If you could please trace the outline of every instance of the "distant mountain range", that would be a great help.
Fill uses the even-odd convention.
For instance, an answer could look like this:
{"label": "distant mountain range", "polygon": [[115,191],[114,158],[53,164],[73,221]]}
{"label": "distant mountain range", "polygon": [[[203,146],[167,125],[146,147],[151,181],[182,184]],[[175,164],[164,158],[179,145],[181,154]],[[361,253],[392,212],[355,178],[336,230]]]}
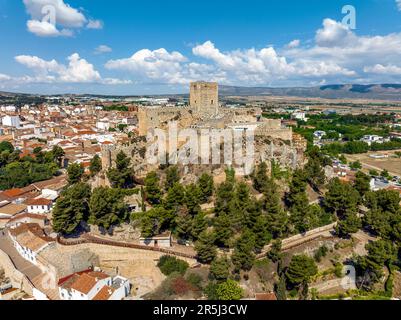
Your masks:
{"label": "distant mountain range", "polygon": [[[283,96],[305,98],[342,99],[367,99],[380,100],[401,101],[401,84],[372,84],[368,85],[352,84],[334,84],[315,87],[284,87],[280,88],[266,87],[249,87],[229,86],[219,85],[219,92],[221,96]],[[116,98],[141,97],[138,95],[118,95],[112,96],[92,94],[65,94],[64,96],[86,96],[110,98]],[[4,92],[0,92],[0,97],[37,97],[41,95]],[[177,97],[179,96],[188,97],[188,94],[168,94],[166,95],[146,95],[146,97]],[[56,96],[62,96],[64,95],[53,95]]]}
{"label": "distant mountain range", "polygon": [[345,99],[369,99],[401,101],[401,84],[373,84],[369,85],[349,84],[343,85],[335,84],[333,85],[326,85],[318,87],[295,87],[281,88],[259,87],[246,87],[224,86],[219,87],[220,95],[225,96],[284,96],[308,98]]}

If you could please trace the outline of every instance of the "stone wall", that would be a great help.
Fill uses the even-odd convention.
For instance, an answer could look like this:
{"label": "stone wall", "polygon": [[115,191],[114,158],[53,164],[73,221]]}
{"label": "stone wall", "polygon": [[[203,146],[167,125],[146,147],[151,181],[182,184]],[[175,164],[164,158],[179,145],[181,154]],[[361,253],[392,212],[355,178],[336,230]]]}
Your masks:
{"label": "stone wall", "polygon": [[167,128],[168,123],[173,121],[177,121],[179,123],[179,127],[190,127],[193,122],[193,118],[190,110],[186,108],[169,107],[159,108],[155,108],[141,107],[138,111],[138,128],[140,136],[146,136],[149,130],[155,128],[160,128],[162,129]]}

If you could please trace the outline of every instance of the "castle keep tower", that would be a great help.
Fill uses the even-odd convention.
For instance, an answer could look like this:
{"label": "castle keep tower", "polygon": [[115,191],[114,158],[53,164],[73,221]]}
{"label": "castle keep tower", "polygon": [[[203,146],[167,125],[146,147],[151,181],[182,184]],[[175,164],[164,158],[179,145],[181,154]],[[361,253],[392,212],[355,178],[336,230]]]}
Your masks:
{"label": "castle keep tower", "polygon": [[192,82],[190,88],[190,105],[193,111],[195,112],[212,116],[218,114],[219,110],[218,83],[208,82]]}

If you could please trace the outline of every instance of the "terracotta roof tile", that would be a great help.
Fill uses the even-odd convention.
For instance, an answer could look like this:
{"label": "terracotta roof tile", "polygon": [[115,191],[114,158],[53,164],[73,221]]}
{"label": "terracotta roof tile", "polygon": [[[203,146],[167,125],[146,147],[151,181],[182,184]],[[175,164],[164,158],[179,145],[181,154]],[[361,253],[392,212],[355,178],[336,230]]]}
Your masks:
{"label": "terracotta roof tile", "polygon": [[104,286],[97,294],[97,295],[92,299],[96,301],[103,300],[108,300],[112,295],[115,291],[115,289],[108,286]]}

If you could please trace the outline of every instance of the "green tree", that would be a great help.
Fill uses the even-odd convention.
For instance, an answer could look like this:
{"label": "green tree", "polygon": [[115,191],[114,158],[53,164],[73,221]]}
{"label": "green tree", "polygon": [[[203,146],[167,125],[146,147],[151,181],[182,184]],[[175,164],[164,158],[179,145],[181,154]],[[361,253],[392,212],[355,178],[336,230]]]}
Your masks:
{"label": "green tree", "polygon": [[271,249],[267,254],[267,258],[268,258],[273,262],[275,263],[281,260],[282,256],[281,249],[282,251],[282,242],[279,238],[278,240],[275,240],[272,244]]}
{"label": "green tree", "polygon": [[156,172],[153,171],[148,173],[145,179],[145,192],[147,201],[151,204],[154,205],[160,204],[162,197],[162,193],[159,184],[159,179]]}
{"label": "green tree", "polygon": [[338,218],[342,219],[349,210],[356,211],[358,202],[360,201],[359,194],[354,188],[351,184],[341,182],[338,178],[334,178],[336,179],[331,180],[328,187],[328,191],[325,196],[324,204],[326,211],[332,213],[336,214]]}
{"label": "green tree", "polygon": [[251,270],[255,260],[255,255],[253,251],[255,244],[255,238],[250,230],[245,230],[236,243],[232,257],[232,261],[237,271],[242,270],[240,269],[247,271]]}
{"label": "green tree", "polygon": [[100,157],[97,155],[95,155],[91,160],[89,170],[90,168],[91,175],[94,176],[98,174],[102,169],[102,163]]}
{"label": "green tree", "polygon": [[253,181],[253,185],[254,189],[261,193],[263,192],[267,182],[267,164],[264,162],[262,162],[257,168],[254,174]]}
{"label": "green tree", "polygon": [[89,201],[91,194],[91,190],[89,185],[84,183],[79,183],[73,185],[61,194],[61,197],[56,202],[52,215],[53,229],[57,232],[66,235],[74,233],[81,222],[87,220],[89,213]]}
{"label": "green tree", "polygon": [[192,227],[193,225],[192,216],[186,213],[182,213],[177,216],[175,220],[176,228],[176,232],[178,236],[182,239],[186,239],[186,240],[190,238],[192,234]]}
{"label": "green tree", "polygon": [[160,258],[158,263],[157,265],[161,271],[164,275],[168,276],[173,273],[178,273],[182,275],[185,274],[186,270],[189,268],[189,264],[185,261],[176,258],[176,257],[164,255]]}
{"label": "green tree", "polygon": [[175,218],[171,215],[171,211],[169,211],[160,206],[158,206],[142,214],[140,218],[141,229],[141,233],[143,237],[147,238],[148,237],[152,237],[159,234],[163,230],[170,227],[171,221]]}
{"label": "green tree", "polygon": [[169,189],[164,205],[164,207],[169,210],[172,210],[177,213],[179,208],[184,205],[185,199],[185,190],[183,186],[179,183],[177,182]]}
{"label": "green tree", "polygon": [[350,168],[354,170],[360,170],[362,169],[362,165],[360,161],[358,159],[357,161],[350,163]]}
{"label": "green tree", "polygon": [[294,255],[292,258],[286,273],[287,278],[290,283],[295,286],[298,286],[309,282],[311,278],[317,274],[318,270],[314,260],[306,255]]}
{"label": "green tree", "polygon": [[114,189],[115,188],[129,188],[133,186],[133,180],[132,169],[130,165],[131,159],[121,150],[117,155],[115,163],[117,165],[113,168],[110,168],[107,173],[107,176]]}
{"label": "green tree", "polygon": [[215,212],[217,216],[221,214],[230,214],[232,209],[233,201],[235,200],[234,185],[231,181],[226,181],[219,185],[216,192],[215,211]]}
{"label": "green tree", "polygon": [[213,222],[215,234],[215,243],[219,246],[228,247],[230,243],[229,243],[232,236],[233,236],[234,232],[232,228],[232,222],[230,218],[227,214],[224,213],[219,215],[219,216],[214,218]]}
{"label": "green tree", "polygon": [[90,211],[90,217],[89,222],[98,226],[108,229],[113,225],[119,224],[124,221],[127,217],[128,212],[128,208],[124,201],[124,194],[120,190],[103,187],[98,188],[94,189],[89,205]]}
{"label": "green tree", "polygon": [[230,274],[230,263],[226,256],[221,258],[217,258],[213,260],[210,266],[210,274],[212,278],[218,281],[226,281],[228,278]]}
{"label": "green tree", "polygon": [[307,188],[307,184],[305,174],[305,172],[299,169],[298,169],[293,172],[293,173],[291,181],[289,185],[289,191],[286,198],[287,203],[289,207],[299,204],[299,194],[303,194],[305,193]]}
{"label": "green tree", "polygon": [[269,179],[266,185],[264,192],[264,196],[262,199],[262,207],[266,217],[267,223],[267,228],[271,234],[274,239],[280,237],[286,233],[288,217],[286,212],[284,211],[278,191],[279,187],[272,179]]}
{"label": "green tree", "polygon": [[339,222],[336,228],[336,232],[338,233],[340,237],[344,237],[348,238],[351,234],[356,233],[362,227],[362,223],[361,219],[357,216],[356,212],[350,211],[349,212],[348,211],[343,219],[344,220],[339,221]]}
{"label": "green tree", "polygon": [[200,178],[198,182],[198,184],[200,192],[200,199],[201,203],[205,203],[209,202],[210,197],[213,195],[214,188],[214,184],[213,177],[206,173],[203,173]]}
{"label": "green tree", "polygon": [[232,280],[226,280],[228,281],[219,284],[216,291],[218,299],[219,300],[240,300],[243,296],[243,292],[242,288],[238,285],[238,283]]}
{"label": "green tree", "polygon": [[1,143],[0,141],[0,153],[5,152],[3,151],[8,151],[9,153],[13,153],[14,151],[14,147],[10,142],[6,141],[2,141]]}
{"label": "green tree", "polygon": [[319,189],[320,187],[324,185],[326,179],[324,170],[321,165],[318,159],[312,158],[310,158],[306,166],[305,167],[305,171],[307,178],[307,180],[311,186],[315,189]]}
{"label": "green tree", "polygon": [[279,280],[278,284],[275,285],[275,291],[277,299],[278,300],[280,301],[287,300],[286,291],[286,278],[284,274],[281,274]]}
{"label": "green tree", "polygon": [[195,249],[197,253],[198,260],[203,263],[209,263],[215,259],[217,253],[215,245],[214,244],[215,238],[214,240],[214,235],[212,232],[204,230],[199,236],[198,240],[195,244]]}
{"label": "green tree", "polygon": [[166,181],[165,190],[167,191],[175,185],[173,184],[179,183],[180,179],[179,171],[177,166],[172,166],[168,168],[166,174]]}
{"label": "green tree", "polygon": [[61,166],[61,162],[65,154],[64,150],[60,147],[58,146],[54,146],[52,149],[51,154],[54,162],[55,160],[59,166]]}
{"label": "green tree", "polygon": [[396,257],[397,252],[396,248],[392,242],[385,240],[380,240],[366,244],[366,248],[369,254],[361,260],[360,266],[366,271],[372,271],[376,277],[373,277],[373,280],[378,280],[383,274],[383,268],[386,264],[388,266],[396,260],[397,256]]}
{"label": "green tree", "polygon": [[355,189],[357,190],[362,197],[370,190],[370,182],[371,178],[367,175],[360,171],[359,170],[356,174],[356,178],[354,184]]}
{"label": "green tree", "polygon": [[70,185],[72,185],[80,182],[84,174],[84,168],[78,163],[74,163],[69,165],[67,170],[68,176],[68,181]]}
{"label": "green tree", "polygon": [[192,226],[191,230],[192,238],[196,240],[202,232],[206,230],[208,226],[208,223],[203,212],[201,212],[196,215],[195,216],[192,221]]}
{"label": "green tree", "polygon": [[200,206],[201,200],[201,192],[198,186],[194,184],[191,184],[185,188],[185,199],[184,201],[191,215],[195,215],[200,212],[201,208]]}

